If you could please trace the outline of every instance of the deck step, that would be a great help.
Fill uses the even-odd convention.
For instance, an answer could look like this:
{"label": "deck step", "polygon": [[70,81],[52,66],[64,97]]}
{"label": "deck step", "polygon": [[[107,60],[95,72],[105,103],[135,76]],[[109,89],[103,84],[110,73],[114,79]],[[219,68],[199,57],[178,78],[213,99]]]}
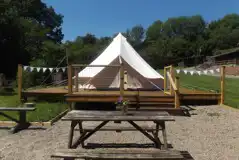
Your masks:
{"label": "deck step", "polygon": [[183,116],[187,115],[188,117],[188,113],[185,113],[185,109],[180,108],[168,107],[141,107],[137,109],[133,108],[130,108],[127,110],[132,111],[136,111],[134,110],[143,111],[159,111],[157,112],[165,111],[169,113],[171,115],[179,115]]}
{"label": "deck step", "polygon": [[174,105],[165,105],[155,106],[149,105],[151,106],[147,105],[149,106],[145,105],[142,105],[138,106],[130,106],[127,108],[131,109],[129,108],[136,109],[141,109],[139,110],[146,109],[157,109],[164,108],[162,109],[167,108],[175,108]]}
{"label": "deck step", "polygon": [[130,102],[129,105],[134,106],[140,105],[141,106],[160,106],[158,107],[163,106],[174,106],[174,103],[170,103],[160,102]]}

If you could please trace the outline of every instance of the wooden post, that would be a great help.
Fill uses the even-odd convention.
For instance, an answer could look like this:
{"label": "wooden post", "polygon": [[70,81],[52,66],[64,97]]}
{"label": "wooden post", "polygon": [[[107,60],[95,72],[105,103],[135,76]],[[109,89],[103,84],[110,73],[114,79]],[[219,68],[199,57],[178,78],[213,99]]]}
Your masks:
{"label": "wooden post", "polygon": [[128,82],[127,71],[124,71],[124,90],[127,90],[128,86]]}
{"label": "wooden post", "polygon": [[175,80],[176,88],[178,89],[175,93],[175,108],[179,108],[180,106],[180,102],[179,95],[180,97],[180,92],[179,87],[180,89],[179,82],[179,77],[177,76],[176,75]]}
{"label": "wooden post", "polygon": [[71,94],[72,92],[72,65],[68,65],[68,94]]}
{"label": "wooden post", "polygon": [[221,71],[221,99],[220,104],[224,104],[225,92],[225,66],[221,66],[220,73]]}
{"label": "wooden post", "polygon": [[78,80],[78,69],[76,68],[74,68],[75,74],[75,82],[74,80],[75,84],[75,92],[78,92],[79,87]]}
{"label": "wooden post", "polygon": [[124,70],[123,63],[121,64],[120,73],[120,95],[123,99],[124,93]]}
{"label": "wooden post", "polygon": [[166,72],[166,68],[164,66],[164,93],[165,93],[167,88],[166,83],[166,75],[167,77]]}
{"label": "wooden post", "polygon": [[[170,73],[173,79],[174,79],[173,66],[171,64],[170,69]],[[173,95],[173,88],[171,83],[170,86],[170,95]]]}
{"label": "wooden post", "polygon": [[18,83],[18,92],[19,100],[21,103],[22,95],[22,65],[20,64],[18,64],[18,75],[17,79]]}

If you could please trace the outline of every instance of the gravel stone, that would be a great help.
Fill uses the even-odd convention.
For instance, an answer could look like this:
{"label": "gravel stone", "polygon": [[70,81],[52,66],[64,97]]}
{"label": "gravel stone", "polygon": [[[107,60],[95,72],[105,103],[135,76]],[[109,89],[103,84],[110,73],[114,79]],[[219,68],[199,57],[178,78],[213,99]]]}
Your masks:
{"label": "gravel stone", "polygon": [[[216,106],[206,106],[194,107],[197,109],[191,112],[192,116],[190,117],[176,116],[176,122],[167,122],[166,126],[168,138],[168,143],[172,145],[174,149],[187,151],[197,160],[239,160],[239,110],[228,109]],[[70,124],[69,122],[58,121],[54,126],[44,129],[37,129],[31,128],[27,130],[24,130],[16,134],[8,134],[6,130],[0,130],[0,160],[51,160],[50,155],[58,149],[66,149]],[[119,133],[115,132],[106,132],[100,131],[95,134],[88,140],[85,142],[92,145],[96,143],[134,143],[149,144],[152,142],[139,132],[123,132]],[[82,125],[91,125],[93,124],[88,122]],[[153,123],[145,122],[141,122],[150,125]],[[129,125],[125,123],[115,125]],[[79,130],[74,133],[79,135]]]}

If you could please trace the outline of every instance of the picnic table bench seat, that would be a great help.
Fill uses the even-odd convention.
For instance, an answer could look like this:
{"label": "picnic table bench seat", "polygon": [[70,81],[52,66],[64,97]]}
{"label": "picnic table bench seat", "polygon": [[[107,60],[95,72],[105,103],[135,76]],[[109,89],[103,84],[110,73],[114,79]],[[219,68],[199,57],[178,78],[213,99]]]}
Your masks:
{"label": "picnic table bench seat", "polygon": [[[113,125],[115,126],[110,125],[108,126],[104,126],[98,131],[114,131],[118,132],[125,131],[135,131],[138,129],[133,128],[135,127],[129,126],[119,126]],[[142,127],[145,131],[149,132],[153,132],[157,130],[156,129],[155,124],[154,126],[142,125],[141,124],[141,129]],[[84,131],[89,132],[95,129],[96,126],[92,125],[90,126],[86,126],[84,127]],[[160,130],[163,128],[160,126],[157,128]],[[78,130],[80,129],[75,129]]]}
{"label": "picnic table bench seat", "polygon": [[[17,125],[10,130],[10,132],[15,133],[23,129],[29,128],[30,124],[31,123],[27,122],[26,117],[26,112],[30,111],[34,111],[37,109],[33,107],[30,108],[26,107],[0,107],[0,115],[1,115],[17,123]],[[10,116],[5,113],[2,112],[6,112],[4,111],[17,111],[19,114],[19,119],[16,119]]]}
{"label": "picnic table bench seat", "polygon": [[156,150],[158,151],[146,150],[120,150],[114,149],[116,150],[103,150],[99,151],[95,150],[84,150],[84,151],[73,149],[68,149],[64,150],[61,150],[51,155],[51,158],[62,158],[65,160],[72,160],[81,158],[82,159],[90,159],[94,160],[99,159],[103,160],[105,159],[110,160],[108,159],[121,160],[149,160],[193,160],[193,158],[187,151],[167,150]]}

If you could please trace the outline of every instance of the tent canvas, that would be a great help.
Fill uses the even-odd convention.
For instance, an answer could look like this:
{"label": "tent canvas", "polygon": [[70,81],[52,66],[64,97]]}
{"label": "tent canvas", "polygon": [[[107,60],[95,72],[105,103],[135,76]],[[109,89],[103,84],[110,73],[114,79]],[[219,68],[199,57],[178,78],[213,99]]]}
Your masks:
{"label": "tent canvas", "polygon": [[[128,82],[127,81],[128,88],[137,89],[143,88],[146,89],[154,89],[152,88],[163,89],[163,77],[148,64],[133,48],[127,41],[125,37],[120,33],[113,39],[111,43],[90,65],[94,66],[95,65],[105,65],[103,66],[111,65],[119,65],[123,62],[124,68],[127,72]],[[120,83],[119,72],[120,68],[114,67],[85,67],[82,71],[78,73],[80,88],[96,89],[105,88],[119,88]]]}

